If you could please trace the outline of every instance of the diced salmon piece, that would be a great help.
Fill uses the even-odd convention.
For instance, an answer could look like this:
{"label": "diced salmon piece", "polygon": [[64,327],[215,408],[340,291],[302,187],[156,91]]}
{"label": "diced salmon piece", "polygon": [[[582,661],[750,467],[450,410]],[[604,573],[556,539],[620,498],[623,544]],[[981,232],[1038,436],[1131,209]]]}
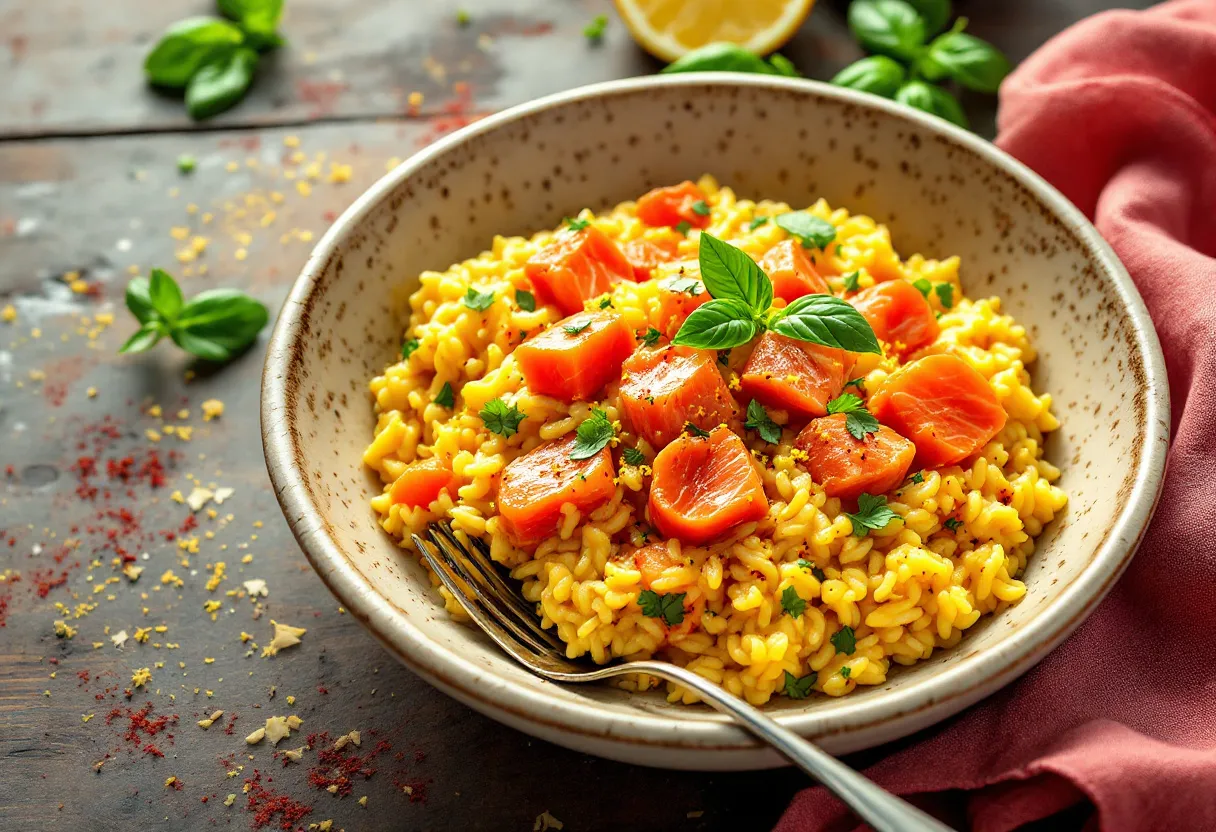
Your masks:
{"label": "diced salmon piece", "polygon": [[582,310],[586,301],[610,291],[614,283],[626,279],[633,280],[634,269],[616,243],[592,225],[578,231],[567,230],[558,233],[554,240],[525,263],[525,273],[532,283],[540,300],[544,303],[556,306],[563,315],[570,315]]}
{"label": "diced salmon piece", "polygon": [[655,581],[670,567],[683,565],[684,561],[673,554],[666,542],[657,542],[635,550],[633,554],[633,563],[642,575],[642,584],[644,588],[651,589]]}
{"label": "diced salmon piece", "polygon": [[662,282],[658,288],[659,304],[658,316],[659,322],[658,329],[669,338],[674,338],[685,321],[695,309],[712,299],[701,280],[680,277]]}
{"label": "diced salmon piece", "polygon": [[497,498],[498,515],[507,533],[519,546],[537,542],[555,533],[562,519],[561,507],[567,503],[573,504],[584,516],[612,498],[616,489],[614,482],[615,473],[610,451],[607,447],[586,460],[570,459],[577,436],[572,432],[565,437],[539,446],[508,464],[503,472]]}
{"label": "diced salmon piece", "polygon": [[741,387],[744,399],[754,398],[767,407],[785,410],[794,422],[825,415],[827,403],[839,395],[854,363],[853,354],[843,350],[803,342],[768,331],[760,338],[743,368]]}
{"label": "diced salmon piece", "polygon": [[893,346],[894,351],[901,356],[910,354],[932,343],[938,336],[940,328],[933,310],[923,295],[909,281],[897,279],[876,284],[857,293],[849,302],[864,316],[879,339]]}
{"label": "diced salmon piece", "polygon": [[683,434],[665,447],[656,457],[648,507],[650,520],[664,536],[695,545],[703,544],[721,536],[739,524],[762,519],[768,512],[769,504],[759,475],[753,466],[750,453],[739,436],[727,428],[719,427],[706,438]]}
{"label": "diced salmon piece", "polygon": [[439,458],[430,458],[409,464],[393,483],[390,489],[391,503],[405,505],[411,508],[418,507],[426,508],[438,498],[440,493],[446,489],[454,498],[457,478],[449,465]]}
{"label": "diced salmon piece", "polygon": [[957,463],[982,448],[1005,426],[1006,414],[988,381],[967,362],[954,355],[943,354],[928,356],[909,363],[892,374],[870,397],[867,407],[876,418],[912,441],[916,447],[916,463],[924,467],[936,467]]}
{"label": "diced salmon piece", "polygon": [[622,252],[633,268],[633,279],[638,282],[643,282],[651,279],[653,269],[660,264],[674,260],[677,255],[677,248],[675,244],[663,244],[640,238],[626,242],[621,245]]}
{"label": "diced salmon piece", "polygon": [[773,285],[774,297],[785,300],[787,304],[800,297],[810,294],[830,294],[830,287],[815,268],[802,245],[795,240],[787,239],[779,243],[767,252],[759,262],[760,267],[769,277]]}
{"label": "diced salmon piece", "polygon": [[812,420],[795,439],[795,447],[807,453],[806,467],[815,481],[821,484],[829,497],[855,499],[863,492],[878,495],[893,489],[903,481],[916,453],[914,444],[884,425],[858,441],[846,428],[846,416],[843,412]]}
{"label": "diced salmon piece", "polygon": [[635,341],[632,332],[619,313],[610,309],[575,313],[525,341],[514,352],[528,389],[534,393],[560,399],[568,402],[578,400],[588,401],[611,380],[619,375],[622,363],[634,351]]}
{"label": "diced salmon piece", "polygon": [[693,208],[699,203],[705,204],[706,198],[703,192],[691,181],[685,181],[677,185],[657,188],[640,197],[637,202],[637,216],[646,224],[653,227],[675,227],[682,222],[687,222],[691,227],[704,228],[709,224],[708,210],[703,215]]}
{"label": "diced salmon piece", "polygon": [[738,407],[717,368],[713,352],[678,346],[667,346],[659,348],[640,348],[624,362],[619,392],[622,411],[633,432],[644,438],[656,449],[664,447],[682,432],[686,424],[691,423],[704,430],[710,430],[722,424],[738,424]]}

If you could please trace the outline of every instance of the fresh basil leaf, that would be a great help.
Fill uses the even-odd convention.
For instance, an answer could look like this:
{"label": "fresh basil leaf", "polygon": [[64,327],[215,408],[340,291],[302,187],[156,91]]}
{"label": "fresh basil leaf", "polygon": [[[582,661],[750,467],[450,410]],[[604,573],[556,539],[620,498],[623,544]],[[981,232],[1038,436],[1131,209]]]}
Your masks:
{"label": "fresh basil leaf", "polygon": [[521,310],[529,312],[534,312],[536,308],[536,300],[534,295],[530,292],[523,290],[517,290],[515,294],[515,300],[517,305]]}
{"label": "fresh basil leaf", "polygon": [[926,36],[931,36],[943,30],[948,22],[952,14],[951,0],[904,0],[919,13],[924,20]]}
{"label": "fresh basil leaf", "polygon": [[125,293],[126,306],[132,314],[142,325],[159,319],[159,315],[150,296],[150,282],[148,278],[138,277],[128,281]]}
{"label": "fresh basil leaf", "polygon": [[455,403],[454,396],[454,392],[450,382],[445,382],[436,396],[433,401],[437,404],[445,408],[452,409]]}
{"label": "fresh basil leaf", "polygon": [[1001,83],[1011,70],[1011,64],[1003,53],[987,42],[966,33],[952,31],[938,37],[928,47],[927,58],[939,67],[950,77],[966,88],[985,93],[995,93]]}
{"label": "fresh basil leaf", "polygon": [[185,96],[186,109],[194,120],[207,119],[232,107],[243,98],[252,83],[259,56],[255,51],[246,47],[241,47],[223,55],[200,67],[188,83]]}
{"label": "fresh basil leaf", "polygon": [[592,415],[583,421],[576,430],[576,439],[570,455],[571,460],[583,460],[591,458],[604,449],[615,436],[615,429],[603,410],[598,408],[593,408]]}
{"label": "fresh basil leaf", "polygon": [[817,294],[798,298],[778,313],[778,317],[769,326],[774,332],[803,341],[853,352],[881,354],[881,348],[870,325],[854,307],[842,299],[827,295]]}
{"label": "fresh basil leaf", "polygon": [[932,285],[928,279],[922,277],[912,282],[912,286],[915,288],[927,299],[932,287]]}
{"label": "fresh basil leaf", "polygon": [[520,424],[525,418],[525,414],[520,411],[513,405],[508,406],[501,398],[496,398],[489,401],[478,414],[488,430],[507,438],[517,433]]}
{"label": "fresh basil leaf", "polygon": [[702,281],[712,297],[719,300],[736,299],[758,315],[765,313],[772,304],[773,292],[771,281],[751,257],[738,248],[706,233],[701,233],[699,247],[699,261]]}
{"label": "fresh basil leaf", "polygon": [[956,98],[948,92],[937,86],[923,81],[914,80],[906,82],[896,93],[895,101],[940,117],[963,128],[968,128],[968,120]]}
{"label": "fresh basil leaf", "polygon": [[670,626],[677,626],[683,623],[685,614],[684,605],[686,593],[669,593],[660,595],[652,590],[644,590],[639,594],[638,601],[644,615],[654,618],[661,618]]}
{"label": "fresh basil leaf", "polygon": [[830,637],[830,642],[838,653],[846,655],[854,655],[856,648],[856,639],[855,632],[851,626],[842,626],[839,630]]}
{"label": "fresh basil leaf", "polygon": [[218,8],[225,16],[240,23],[246,30],[263,34],[273,34],[281,18],[283,7],[283,0],[218,0]]}
{"label": "fresh basil leaf", "polygon": [[470,286],[462,300],[465,306],[470,309],[476,311],[485,311],[492,305],[495,295],[493,291],[483,292],[479,292]]}
{"label": "fresh basil leaf", "polygon": [[170,338],[180,347],[187,352],[205,360],[219,363],[228,361],[235,356],[237,350],[231,348],[227,343],[218,341],[212,338],[195,334],[188,330],[178,329],[170,329]]}
{"label": "fresh basil leaf", "polygon": [[149,288],[148,292],[150,300],[160,317],[171,323],[185,304],[180,288],[174,279],[163,270],[154,268],[150,271]]}
{"label": "fresh basil leaf", "polygon": [[778,53],[774,53],[769,58],[769,63],[778,75],[797,78],[801,76],[793,62],[784,56]]}
{"label": "fresh basil leaf", "polygon": [[766,409],[757,401],[753,399],[748,406],[746,414],[745,428],[755,430],[766,443],[775,444],[780,442],[782,430],[780,426],[775,423],[768,414]]}
{"label": "fresh basil leaf", "polygon": [[186,87],[190,80],[202,66],[235,50],[245,39],[240,28],[228,21],[211,17],[192,17],[180,21],[169,27],[144,61],[144,71],[149,82],[161,86],[176,88]]}
{"label": "fresh basil leaf", "polygon": [[119,349],[119,353],[131,353],[142,352],[152,348],[165,334],[164,328],[157,322],[149,321],[141,326]]}
{"label": "fresh basil leaf", "polygon": [[696,308],[684,322],[672,341],[674,345],[688,346],[704,349],[724,349],[748,343],[758,334],[760,327],[749,308],[737,299],[723,299],[710,301]]}
{"label": "fresh basil leaf", "polygon": [[854,513],[844,513],[852,522],[854,536],[863,537],[871,530],[882,530],[893,520],[898,518],[897,514],[887,506],[887,497],[863,493],[858,496],[858,511]]}
{"label": "fresh basil leaf", "polygon": [[831,79],[832,84],[874,94],[891,99],[906,78],[906,72],[900,64],[891,58],[884,55],[873,55],[859,60],[847,66]]}
{"label": "fresh basil leaf", "polygon": [[905,60],[912,60],[926,39],[926,22],[913,6],[903,0],[853,0],[848,11],[848,24],[856,39],[867,51]]}
{"label": "fresh basil leaf", "polygon": [[817,672],[812,672],[802,677],[797,677],[788,671],[784,671],[782,692],[791,699],[800,700],[808,697],[817,681]]}
{"label": "fresh basil leaf", "polygon": [[942,305],[946,309],[951,309],[954,304],[954,286],[949,283],[940,283],[934,286],[934,291]]}
{"label": "fresh basil leaf", "polygon": [[252,343],[269,320],[268,310],[262,303],[240,291],[228,289],[216,289],[200,293],[185,304],[173,324],[173,332],[186,332],[195,337],[213,342],[225,348],[231,355],[235,355]]}
{"label": "fresh basil leaf", "polygon": [[640,451],[635,448],[624,448],[622,455],[623,461],[627,464],[636,467],[646,464],[646,458]]}
{"label": "fresh basil leaf", "polygon": [[784,590],[781,597],[781,605],[784,612],[796,618],[802,615],[807,605],[807,601],[801,598],[794,587],[791,585]]}
{"label": "fresh basil leaf", "polygon": [[824,249],[836,239],[836,229],[833,224],[806,211],[795,211],[778,215],[774,219],[775,223],[786,232],[800,240],[804,247]]}
{"label": "fresh basil leaf", "polygon": [[733,43],[715,42],[695,49],[670,64],[660,72],[665,73],[700,72],[714,71],[750,73],[757,74],[777,74],[778,70],[754,53]]}

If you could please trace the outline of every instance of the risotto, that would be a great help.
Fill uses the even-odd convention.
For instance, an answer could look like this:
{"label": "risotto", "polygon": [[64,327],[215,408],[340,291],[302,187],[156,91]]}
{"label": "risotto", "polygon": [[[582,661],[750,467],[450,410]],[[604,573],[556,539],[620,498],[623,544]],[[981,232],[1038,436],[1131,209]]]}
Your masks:
{"label": "risotto", "polygon": [[[379,474],[385,489],[370,501],[384,529],[407,548],[410,535],[443,518],[461,533],[483,539],[575,659],[666,657],[758,705],[776,696],[842,695],[956,644],[981,617],[1016,602],[1028,591],[1020,576],[1035,547],[1035,538],[1066,504],[1057,468],[1043,458],[1043,436],[1058,427],[1048,394],[1033,391],[1026,367],[1036,358],[1024,328],[1002,312],[999,298],[967,298],[959,283],[960,259],[900,258],[884,225],[821,201],[802,211],[778,202],[744,200],[708,176],[652,192],[600,215],[586,211],[530,238],[496,236],[490,250],[441,272],[425,272],[411,296],[401,358],[370,382],[378,419],[364,462]],[[635,674],[619,683],[635,691],[657,686],[661,680]],[[696,702],[689,691],[666,682],[670,701]],[[451,615],[464,612],[431,575]]]}

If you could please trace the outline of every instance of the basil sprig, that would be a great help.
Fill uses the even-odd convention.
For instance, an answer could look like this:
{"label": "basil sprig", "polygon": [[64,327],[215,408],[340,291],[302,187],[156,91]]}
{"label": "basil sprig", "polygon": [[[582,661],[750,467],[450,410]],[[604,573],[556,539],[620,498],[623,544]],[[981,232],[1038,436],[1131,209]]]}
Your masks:
{"label": "basil sprig", "polygon": [[1008,59],[992,45],[963,31],[968,21],[960,17],[950,31],[937,35],[950,19],[952,11],[949,0],[853,0],[848,12],[848,23],[857,41],[872,55],[846,67],[832,79],[832,83],[888,98],[943,118],[962,127],[967,127],[967,119],[956,97],[937,83],[950,80],[967,89],[994,94],[1011,69]]}
{"label": "basil sprig", "polygon": [[185,19],[169,27],[145,59],[144,69],[148,82],[159,87],[185,90],[185,104],[192,118],[202,120],[229,109],[243,98],[252,84],[259,58],[259,53],[282,45],[284,41],[276,30],[283,8],[283,0],[218,0],[219,11],[229,19],[202,16]]}
{"label": "basil sprig", "polygon": [[806,295],[780,309],[772,310],[773,290],[771,281],[753,259],[735,247],[702,231],[699,246],[699,258],[702,282],[713,299],[699,306],[685,321],[671,343],[705,349],[727,349],[745,344],[767,329],[797,340],[850,351],[881,354],[881,349],[871,327],[854,307],[841,299],[828,295]]}
{"label": "basil sprig", "polygon": [[664,68],[661,72],[670,73],[717,71],[800,77],[791,61],[779,54],[774,54],[767,60],[736,44],[723,42],[714,42],[691,51]]}
{"label": "basil sprig", "polygon": [[150,349],[166,336],[187,352],[209,361],[224,362],[234,357],[251,344],[269,320],[268,310],[262,303],[240,291],[228,289],[207,290],[186,301],[178,285],[170,275],[159,269],[153,269],[149,278],[135,278],[129,282],[126,291],[126,306],[142,325],[120,349],[120,353],[142,352]]}

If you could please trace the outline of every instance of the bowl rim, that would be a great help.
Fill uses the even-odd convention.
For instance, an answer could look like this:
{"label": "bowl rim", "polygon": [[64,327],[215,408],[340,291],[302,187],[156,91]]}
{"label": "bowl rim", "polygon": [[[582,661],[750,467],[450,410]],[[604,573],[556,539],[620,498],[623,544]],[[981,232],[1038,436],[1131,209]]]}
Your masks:
{"label": "bowl rim", "polygon": [[467,141],[543,111],[590,99],[627,95],[652,88],[720,86],[772,89],[832,99],[909,122],[974,154],[1019,182],[1091,250],[1091,259],[1115,291],[1131,323],[1135,352],[1142,357],[1146,414],[1141,438],[1143,449],[1130,493],[1089,565],[1032,620],[1013,630],[994,647],[965,656],[939,672],[885,695],[852,702],[846,710],[823,716],[815,708],[771,713],[781,724],[809,738],[871,735],[875,740],[894,739],[959,711],[1023,674],[1068,636],[1092,612],[1126,568],[1149,524],[1162,486],[1170,428],[1168,381],[1160,345],[1144,302],[1117,256],[1080,210],[1039,175],[991,143],[941,119],[871,95],[811,80],[714,72],[648,76],[590,84],[523,103],[484,118],[428,145],[376,181],[343,212],[315,246],[284,302],[268,344],[262,379],[261,426],[265,458],[275,494],[298,543],[333,595],[405,665],[445,691],[491,715],[505,714],[543,734],[574,734],[609,742],[677,750],[752,750],[758,745],[748,735],[717,713],[681,719],[638,708],[621,712],[599,708],[592,699],[573,702],[546,695],[543,684],[534,688],[487,674],[468,657],[449,652],[417,630],[406,611],[375,590],[340,550],[309,497],[300,465],[295,462],[288,383],[296,343],[317,280],[348,237],[397,187],[427,165]]}

